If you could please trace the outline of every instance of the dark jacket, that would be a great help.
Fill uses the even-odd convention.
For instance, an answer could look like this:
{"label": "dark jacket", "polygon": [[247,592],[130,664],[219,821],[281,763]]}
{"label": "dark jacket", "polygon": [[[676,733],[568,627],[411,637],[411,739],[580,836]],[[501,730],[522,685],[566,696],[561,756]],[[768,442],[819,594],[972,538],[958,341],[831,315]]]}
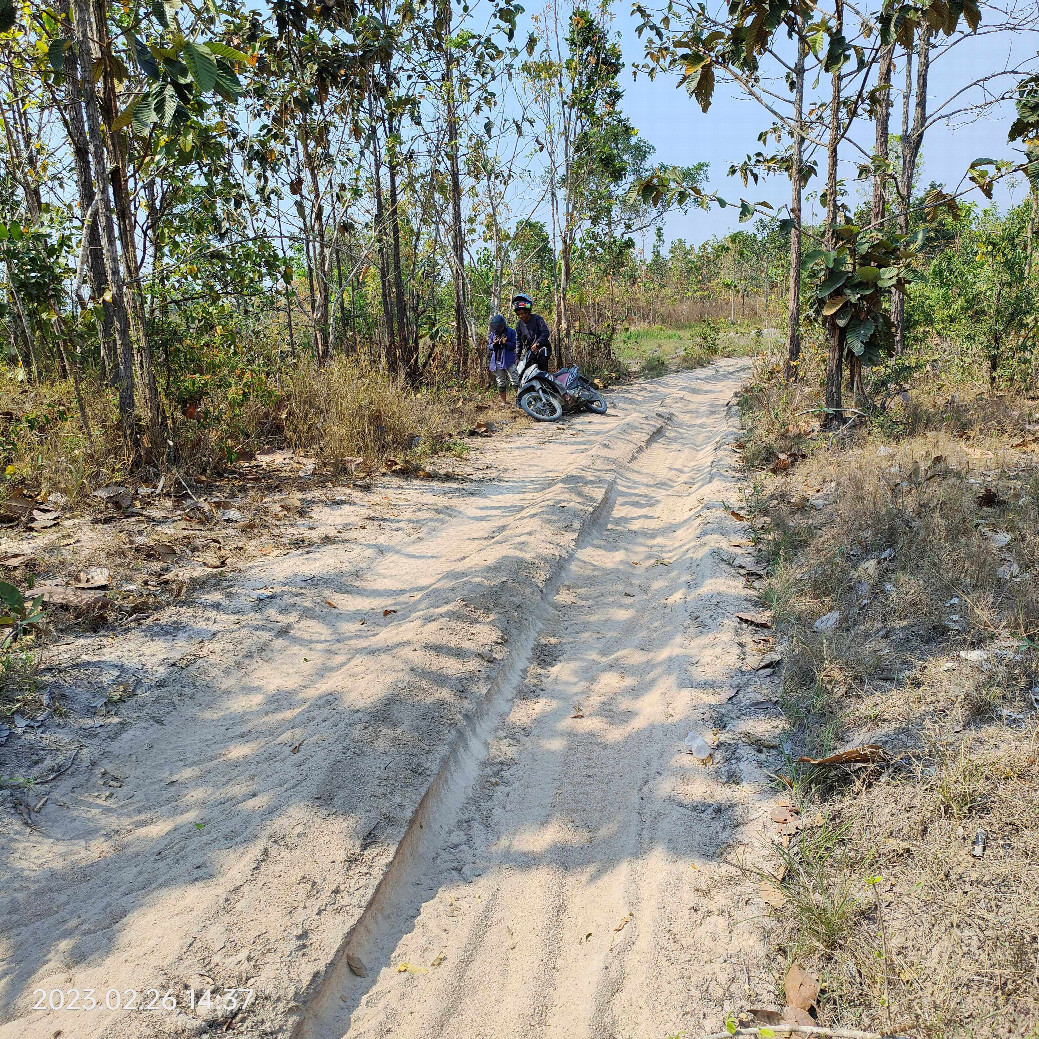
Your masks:
{"label": "dark jacket", "polygon": [[[489,370],[493,372],[499,370],[507,370],[515,365],[517,361],[517,334],[511,327],[507,327],[500,337],[495,337],[493,333],[489,333],[489,349],[490,355]],[[496,338],[505,341],[500,343],[496,343]]]}
{"label": "dark jacket", "polygon": [[551,345],[549,329],[543,317],[537,314],[532,314],[528,322],[517,320],[516,334],[520,352],[524,355],[529,351],[533,351],[539,368],[546,371],[551,353]]}

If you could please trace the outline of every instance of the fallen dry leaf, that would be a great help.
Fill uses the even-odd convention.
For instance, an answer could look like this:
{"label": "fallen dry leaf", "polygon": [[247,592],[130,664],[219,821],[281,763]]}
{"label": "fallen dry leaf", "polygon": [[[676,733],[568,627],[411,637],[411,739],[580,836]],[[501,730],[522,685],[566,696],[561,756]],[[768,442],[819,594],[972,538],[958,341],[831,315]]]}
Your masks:
{"label": "fallen dry leaf", "polygon": [[77,579],[73,582],[72,587],[85,590],[94,590],[108,588],[111,582],[111,573],[109,569],[104,567],[93,567],[79,573]]}
{"label": "fallen dry leaf", "polygon": [[4,515],[14,520],[23,519],[30,515],[37,508],[37,502],[30,498],[21,489],[15,489],[6,498],[1,508]]}
{"label": "fallen dry leaf", "polygon": [[815,1019],[805,1010],[801,1008],[788,1006],[783,1009],[783,1021],[788,1024],[807,1025],[811,1026],[816,1024]]}
{"label": "fallen dry leaf", "polygon": [[615,932],[619,932],[624,929],[628,923],[632,920],[634,915],[633,912],[629,912],[629,914],[621,920],[619,924],[613,929]]}
{"label": "fallen dry leaf", "polygon": [[58,524],[60,517],[60,512],[50,510],[34,509],[32,514],[33,520],[29,525],[36,530],[41,530],[48,529]]}
{"label": "fallen dry leaf", "polygon": [[404,961],[397,966],[397,973],[407,973],[415,975],[429,973],[426,968],[414,965],[406,961]]}
{"label": "fallen dry leaf", "polygon": [[436,967],[440,966],[445,961],[446,957],[445,953],[441,952],[432,960],[431,966]]}
{"label": "fallen dry leaf", "polygon": [[744,515],[733,509],[729,509],[729,515],[735,519],[741,522],[747,522],[749,518]]}
{"label": "fallen dry leaf", "polygon": [[290,753],[293,754],[297,754],[305,741],[301,740],[291,748]]}
{"label": "fallen dry leaf", "polygon": [[100,597],[100,593],[85,590],[66,585],[37,585],[31,591],[32,598],[41,597],[44,604],[53,605],[73,606],[84,604]]}
{"label": "fallen dry leaf", "polygon": [[780,1009],[764,1007],[757,1008],[749,1008],[746,1012],[756,1026],[767,1026],[783,1024],[783,1013]]}
{"label": "fallen dry leaf", "polygon": [[578,707],[570,717],[573,719],[581,719],[585,717]]}
{"label": "fallen dry leaf", "polygon": [[760,886],[760,894],[763,901],[767,904],[775,908],[779,908],[786,904],[788,900],[784,892],[776,885],[767,881],[763,881]]}
{"label": "fallen dry leaf", "polygon": [[108,501],[113,504],[122,509],[130,508],[133,503],[133,492],[126,487],[114,485],[110,485],[99,489],[93,492],[93,497]]}
{"label": "fallen dry leaf", "polygon": [[334,609],[338,609],[339,608],[335,602],[328,598],[324,598],[323,601],[329,606]]}
{"label": "fallen dry leaf", "polygon": [[775,460],[769,468],[770,473],[776,474],[790,469],[792,463],[790,457],[785,454],[779,454]]}
{"label": "fallen dry leaf", "polygon": [[794,820],[798,814],[797,809],[790,806],[786,806],[780,805],[773,809],[770,814],[772,821],[778,824],[787,824]]}
{"label": "fallen dry leaf", "polygon": [[385,617],[389,616],[398,612],[396,609],[383,609],[383,616]]}
{"label": "fallen dry leaf", "polygon": [[23,565],[33,560],[34,556],[31,554],[19,554],[15,553],[0,557],[0,566],[11,568],[15,568]]}
{"label": "fallen dry leaf", "polygon": [[805,756],[797,758],[798,762],[822,766],[860,764],[883,762],[890,760],[890,755],[884,748],[878,745],[871,744],[853,748],[816,759]]}
{"label": "fallen dry leaf", "polygon": [[818,998],[819,984],[816,978],[796,963],[792,963],[788,971],[784,985],[784,990],[787,1004],[791,1007],[807,1012],[814,1007]]}
{"label": "fallen dry leaf", "polygon": [[764,612],[758,612],[754,613],[736,613],[737,619],[745,623],[759,628],[770,629],[772,626],[772,619],[771,614]]}

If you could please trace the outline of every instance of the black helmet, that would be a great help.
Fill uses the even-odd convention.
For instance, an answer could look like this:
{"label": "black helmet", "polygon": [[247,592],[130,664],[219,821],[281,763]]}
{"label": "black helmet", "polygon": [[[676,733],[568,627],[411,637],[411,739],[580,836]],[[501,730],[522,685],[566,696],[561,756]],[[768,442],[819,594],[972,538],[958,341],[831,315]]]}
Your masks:
{"label": "black helmet", "polygon": [[512,297],[512,306],[514,311],[525,310],[533,310],[533,303],[532,298],[525,294],[518,294]]}
{"label": "black helmet", "polygon": [[489,326],[491,334],[499,335],[505,332],[507,327],[506,319],[501,315],[495,315],[490,318]]}

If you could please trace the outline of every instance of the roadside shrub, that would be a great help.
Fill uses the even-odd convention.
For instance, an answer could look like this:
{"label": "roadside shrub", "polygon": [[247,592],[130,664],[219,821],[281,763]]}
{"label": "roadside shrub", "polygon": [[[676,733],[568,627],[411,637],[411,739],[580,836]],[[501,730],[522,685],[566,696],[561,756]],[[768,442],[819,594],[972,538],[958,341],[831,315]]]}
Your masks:
{"label": "roadside shrub", "polygon": [[338,359],[321,370],[311,366],[300,371],[285,384],[283,403],[284,434],[288,445],[315,455],[334,470],[348,468],[360,458],[367,461],[394,458],[400,460],[447,448],[449,439],[461,428],[473,425],[478,404],[470,395],[453,400],[444,393],[417,393],[404,383],[370,367]]}
{"label": "roadside shrub", "polygon": [[4,498],[15,488],[24,488],[42,499],[55,492],[72,502],[99,486],[118,481],[129,465],[123,441],[118,431],[114,392],[107,387],[94,383],[83,384],[83,396],[93,436],[93,451],[82,426],[71,381],[30,384],[24,380],[22,369],[16,367],[0,378],[0,469]]}

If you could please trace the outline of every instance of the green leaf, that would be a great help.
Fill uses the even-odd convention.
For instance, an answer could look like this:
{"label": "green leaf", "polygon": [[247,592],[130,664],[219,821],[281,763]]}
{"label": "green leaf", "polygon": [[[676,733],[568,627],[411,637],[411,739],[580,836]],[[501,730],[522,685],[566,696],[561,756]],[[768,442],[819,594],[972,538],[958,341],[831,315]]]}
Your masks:
{"label": "green leaf", "polygon": [[851,274],[847,271],[839,270],[834,270],[818,287],[816,291],[818,297],[823,298],[827,297],[846,282]]}
{"label": "green leaf", "polygon": [[153,109],[157,120],[163,127],[169,127],[172,122],[179,103],[175,90],[170,84],[158,85],[152,96]]}
{"label": "green leaf", "polygon": [[858,267],[855,273],[855,277],[864,282],[871,285],[876,284],[880,278],[881,272],[879,268],[871,266]]}
{"label": "green leaf", "polygon": [[65,68],[65,54],[66,46],[70,41],[62,39],[57,39],[50,41],[47,49],[49,62],[54,71],[63,75]]}
{"label": "green leaf", "polygon": [[217,73],[216,90],[226,101],[235,101],[241,98],[244,91],[241,83],[234,71],[229,68],[219,68]]}
{"label": "green leaf", "polygon": [[214,55],[204,46],[185,41],[183,53],[188,70],[200,93],[207,93],[213,90],[217,83],[218,71]]}
{"label": "green leaf", "polygon": [[251,64],[252,60],[248,54],[217,41],[210,41],[205,44],[206,48],[213,54],[227,60],[247,64]]}
{"label": "green leaf", "polygon": [[824,71],[828,73],[834,72],[840,69],[847,59],[848,49],[848,44],[844,36],[838,33],[830,37],[824,64]]}
{"label": "green leaf", "polygon": [[133,43],[138,66],[145,75],[151,79],[156,79],[160,78],[161,72],[160,68],[150,50],[144,42],[135,37],[131,37]]}
{"label": "green leaf", "polygon": [[133,118],[135,110],[140,99],[136,97],[122,110],[113,122],[111,128],[114,131],[119,131],[125,129],[131,122]]}
{"label": "green leaf", "polygon": [[0,33],[5,33],[9,31],[14,27],[16,19],[16,8],[14,0],[0,0]]}
{"label": "green leaf", "polygon": [[23,594],[17,587],[9,583],[0,581],[0,599],[14,612],[20,612],[24,610],[25,602]]}
{"label": "green leaf", "polygon": [[154,96],[150,93],[139,100],[134,107],[132,122],[135,130],[146,135],[157,120],[154,104]]}
{"label": "green leaf", "polygon": [[847,334],[847,344],[856,356],[861,356],[865,350],[867,344],[875,331],[876,325],[872,318],[849,322]]}
{"label": "green leaf", "polygon": [[739,219],[740,222],[747,222],[753,217],[756,211],[754,205],[743,200],[741,203]]}

